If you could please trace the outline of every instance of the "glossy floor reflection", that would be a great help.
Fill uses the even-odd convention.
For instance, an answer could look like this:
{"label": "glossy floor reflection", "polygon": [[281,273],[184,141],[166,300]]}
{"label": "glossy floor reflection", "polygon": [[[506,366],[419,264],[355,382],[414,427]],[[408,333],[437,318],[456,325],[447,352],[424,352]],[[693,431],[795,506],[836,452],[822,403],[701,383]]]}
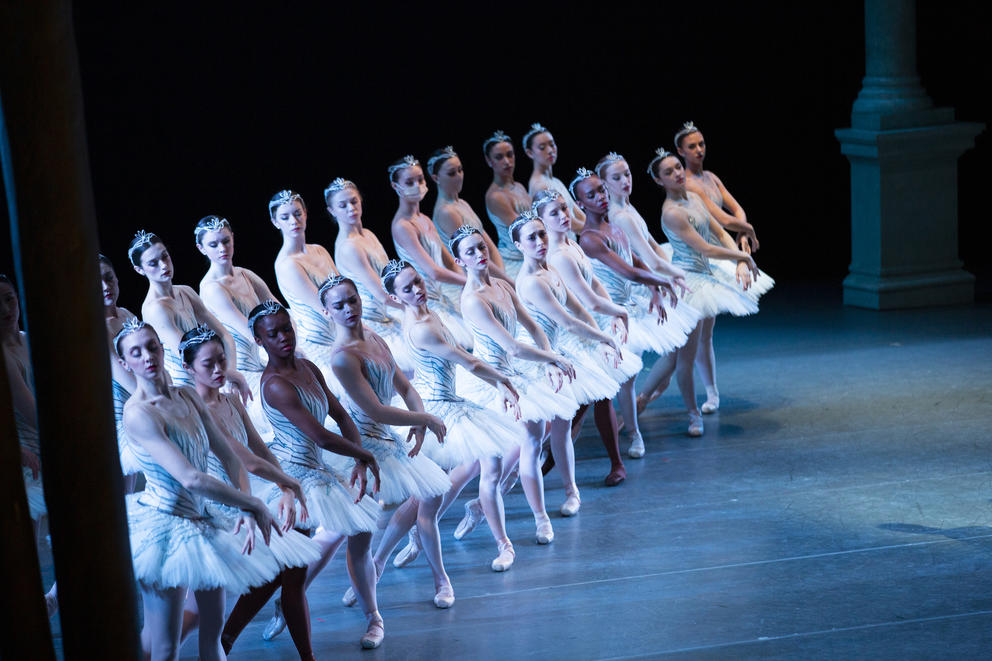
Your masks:
{"label": "glossy floor reflection", "polygon": [[[841,308],[836,290],[784,286],[769,295],[757,318],[718,320],[716,333],[722,408],[706,420],[706,435],[696,440],[683,435],[687,422],[673,386],[641,419],[648,452],[643,461],[628,460],[628,482],[612,490],[601,485],[608,466],[590,423],[576,447],[583,510],[572,520],[556,515],[564,496],[557,474],[547,478],[547,497],[557,540],[546,548],[533,543],[533,521],[519,487],[507,498],[508,528],[519,554],[512,571],[501,575],[488,570],[495,546],[484,526],[460,543],[449,536],[460,518],[462,498],[443,521],[446,561],[458,601],[448,612],[434,609],[431,575],[423,559],[403,570],[387,569],[378,591],[387,637],[381,650],[362,653],[357,642],[365,627],[360,612],[338,605],[347,583],[343,557],[336,558],[310,591],[314,645],[319,658],[416,659],[600,659],[621,658],[732,659],[982,658],[992,644],[992,306],[881,313]],[[238,640],[232,659],[297,659],[288,632],[269,644],[259,638],[270,608]],[[183,659],[196,654],[194,641],[187,642]]]}

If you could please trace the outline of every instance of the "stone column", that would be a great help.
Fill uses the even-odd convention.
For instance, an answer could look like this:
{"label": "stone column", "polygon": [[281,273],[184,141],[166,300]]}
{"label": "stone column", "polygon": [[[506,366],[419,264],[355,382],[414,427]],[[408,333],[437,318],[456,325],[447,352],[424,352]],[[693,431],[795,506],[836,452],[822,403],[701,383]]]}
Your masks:
{"label": "stone column", "polygon": [[922,86],[916,71],[916,16],[914,0],[865,0],[866,73],[861,90],[852,107],[851,126],[834,132],[851,164],[852,257],[849,274],[844,281],[844,303],[852,306],[883,309],[972,302],[974,293],[974,277],[962,269],[958,254],[957,161],[961,154],[974,145],[974,139],[985,127],[979,123],[954,122],[954,108],[935,108]]}

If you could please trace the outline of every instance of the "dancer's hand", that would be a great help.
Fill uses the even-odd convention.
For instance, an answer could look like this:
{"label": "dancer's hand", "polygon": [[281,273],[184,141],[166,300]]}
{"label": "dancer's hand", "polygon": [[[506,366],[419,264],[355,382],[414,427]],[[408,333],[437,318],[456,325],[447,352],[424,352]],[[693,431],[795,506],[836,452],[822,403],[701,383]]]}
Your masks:
{"label": "dancer's hand", "polygon": [[628,340],[628,320],[626,315],[613,317],[611,325],[611,332],[620,344],[626,344]]}
{"label": "dancer's hand", "polygon": [[750,287],[751,283],[756,279],[759,273],[758,269],[752,257],[748,256],[746,260],[742,260],[738,262],[737,271],[737,282],[746,290]]}
{"label": "dancer's hand", "polygon": [[602,350],[605,362],[606,365],[614,369],[619,367],[621,360],[620,348],[613,343],[601,343]]}
{"label": "dancer's hand", "polygon": [[680,289],[682,298],[688,293],[690,293],[693,291],[688,286],[685,279],[685,275],[680,275],[673,278],[673,284]]}
{"label": "dancer's hand", "polygon": [[283,486],[290,489],[299,503],[299,514],[298,521],[302,523],[308,519],[309,517],[305,496],[302,490],[302,487],[299,481],[291,478],[291,482]]}
{"label": "dancer's hand", "polygon": [[237,535],[243,527],[246,532],[245,540],[241,550],[241,554],[250,555],[254,549],[255,545],[256,522],[253,516],[248,513],[242,512],[232,533]]}
{"label": "dancer's hand", "polygon": [[257,524],[266,545],[270,543],[271,534],[273,529],[275,530],[277,535],[281,536],[282,532],[280,531],[278,523],[266,505],[259,499],[253,497],[254,505],[251,512],[254,516],[254,520]]}
{"label": "dancer's hand", "polygon": [[353,470],[350,484],[353,488],[357,482],[359,485],[359,494],[355,501],[356,504],[360,502],[368,487],[368,472],[372,473],[374,479],[373,488],[371,492],[374,497],[379,491],[381,485],[379,467],[374,457],[370,453],[369,460],[356,460],[356,464]]}
{"label": "dancer's hand", "polygon": [[656,323],[660,325],[667,320],[667,312],[663,304],[663,295],[660,288],[652,288],[652,295],[649,304],[649,312],[654,312],[656,315]]}
{"label": "dancer's hand", "polygon": [[239,371],[233,369],[228,371],[226,377],[228,381],[241,398],[243,404],[247,406],[249,401],[254,399],[246,379]]}
{"label": "dancer's hand", "polygon": [[738,243],[742,251],[749,255],[754,251],[758,251],[760,245],[756,237],[756,234],[752,226],[749,231],[738,233]]}
{"label": "dancer's hand", "polygon": [[514,421],[519,421],[521,414],[519,406],[519,396],[517,392],[509,381],[505,380],[497,383],[497,389],[503,400],[504,412],[512,414]]}
{"label": "dancer's hand", "polygon": [[296,497],[292,490],[286,488],[282,488],[282,493],[278,505],[278,511],[279,517],[283,522],[281,528],[281,532],[287,532],[294,527],[296,519],[296,512],[295,505]]}
{"label": "dancer's hand", "polygon": [[39,456],[35,453],[23,447],[21,449],[21,460],[22,466],[29,468],[32,474],[32,479],[38,479],[41,469],[41,464]]}

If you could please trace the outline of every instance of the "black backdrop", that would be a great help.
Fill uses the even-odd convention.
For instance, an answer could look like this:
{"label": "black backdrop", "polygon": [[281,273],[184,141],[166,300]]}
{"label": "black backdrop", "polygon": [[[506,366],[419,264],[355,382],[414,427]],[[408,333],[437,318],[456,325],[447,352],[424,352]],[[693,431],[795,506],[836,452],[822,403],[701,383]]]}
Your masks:
{"label": "black backdrop", "polygon": [[[125,245],[139,227],[160,233],[176,261],[176,282],[196,286],[207,265],[193,246],[192,229],[198,218],[214,212],[232,220],[237,238],[236,263],[253,269],[274,285],[272,265],[280,240],[267,218],[267,199],[287,186],[301,191],[310,208],[308,238],[333,250],[334,226],[323,207],[321,192],[331,177],[354,179],[365,195],[365,222],[392,252],[387,227],[396,205],[384,171],[387,163],[410,152],[425,160],[430,150],[452,143],[467,167],[463,196],[483,215],[482,195],[491,178],[479,146],[494,129],[503,129],[517,141],[517,178],[525,182],[531,168],[518,143],[530,123],[539,120],[553,131],[561,152],[556,174],[567,182],[577,166],[591,166],[610,149],[626,155],[636,173],[633,200],[656,232],[661,196],[643,170],[656,145],[670,148],[673,132],[689,118],[703,129],[709,145],[708,166],[720,175],[748,211],[763,243],[756,261],[780,280],[825,279],[840,283],[850,258],[848,167],[832,131],[846,125],[864,70],[862,3],[669,3],[393,4],[351,2],[248,9],[229,3],[209,7],[152,5],[110,9],[99,3],[77,3],[75,16],[101,247],[119,266],[123,306],[138,309],[146,284],[126,267]],[[967,3],[924,0],[919,5],[919,66],[924,85],[939,105],[955,105],[959,119],[990,122],[990,71],[985,34],[992,11]],[[961,246],[967,269],[984,274],[989,239],[982,193],[990,162],[988,137],[961,159]],[[433,191],[421,208],[430,215]],[[0,265],[9,270],[9,249]]]}

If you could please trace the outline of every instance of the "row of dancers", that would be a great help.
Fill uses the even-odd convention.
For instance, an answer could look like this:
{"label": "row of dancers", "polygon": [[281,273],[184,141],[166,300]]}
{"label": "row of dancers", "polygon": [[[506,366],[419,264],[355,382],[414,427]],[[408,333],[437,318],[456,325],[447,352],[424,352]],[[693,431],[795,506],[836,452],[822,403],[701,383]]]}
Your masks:
{"label": "row of dancers", "polygon": [[[568,186],[551,173],[559,150],[549,130],[536,123],[521,141],[535,167],[528,188],[514,180],[515,145],[500,131],[482,144],[494,177],[484,199],[496,241],[460,194],[464,177],[461,159],[451,147],[435,151],[424,165],[409,155],[386,170],[399,202],[390,230],[398,259],[390,260],[379,238],[362,224],[362,194],[353,182],[335,178],[324,192],[324,204],[338,226],[333,258],[323,246],[306,242],[307,207],[299,193],[284,189],[271,198],[268,217],[283,239],[274,267],[284,307],[259,275],[234,263],[234,231],[227,219],[207,215],[194,228],[195,247],[211,262],[198,290],[174,283],[173,261],[160,236],[140,230],[128,248],[128,260],[149,285],[139,318],[118,304],[118,278],[110,259],[100,256],[121,464],[132,491],[135,474],[144,473],[145,489],[127,497],[133,564],[144,602],[143,646],[153,659],[175,659],[184,636],[198,626],[201,658],[221,658],[277,589],[281,589],[266,640],[288,628],[301,658],[313,659],[306,589],[343,544],[352,585],[342,601],[360,604],[369,622],[361,646],[376,648],[385,637],[375,587],[396,546],[409,539],[392,563],[399,568],[423,555],[432,571],[435,606],[448,609],[456,597],[444,567],[438,520],[471,480],[479,476],[478,498],[471,500],[454,536],[460,540],[485,519],[496,543],[492,571],[508,571],[517,557],[505,525],[503,496],[519,480],[534,517],[537,544],[552,543],[555,534],[544,504],[543,473],[557,466],[565,488],[561,515],[574,516],[581,507],[572,443],[589,408],[611,464],[604,483],[615,487],[627,477],[619,447],[616,397],[629,438],[628,457],[646,454],[637,414],[676,377],[688,414],[690,436],[703,434],[702,414],[719,409],[711,333],[717,314],[754,314],[758,299],[773,284],[750,257],[758,245],[753,226],[717,176],[702,167],[706,146],[700,130],[688,122],[674,138],[678,155],[659,149],[646,170],[666,192],[660,227],[670,241],[659,245],[630,201],[633,177],[626,158],[611,152],[590,169],[580,168]],[[4,338],[32,519],[44,514],[31,374],[13,286],[0,281]],[[432,219],[420,212],[429,176],[439,189]],[[696,403],[693,368],[698,366],[707,393],[702,409]],[[645,352],[659,356],[636,392]],[[239,599],[225,621],[225,592]],[[384,529],[373,554],[371,533]]]}

